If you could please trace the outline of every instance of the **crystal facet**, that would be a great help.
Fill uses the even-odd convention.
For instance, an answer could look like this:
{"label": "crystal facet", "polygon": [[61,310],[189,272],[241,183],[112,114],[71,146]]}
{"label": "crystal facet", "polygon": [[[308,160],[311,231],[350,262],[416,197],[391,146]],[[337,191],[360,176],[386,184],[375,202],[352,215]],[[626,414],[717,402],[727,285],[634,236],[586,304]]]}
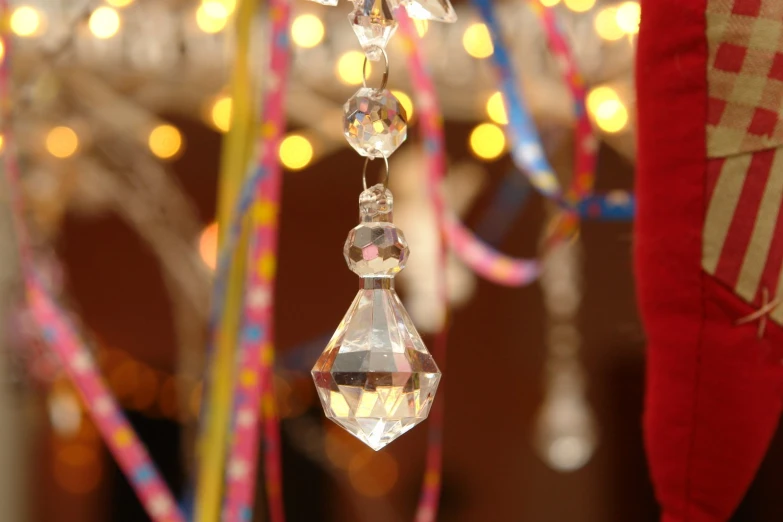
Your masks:
{"label": "crystal facet", "polygon": [[404,142],[407,136],[407,117],[404,107],[388,90],[378,90],[364,87],[358,90],[353,97],[348,100],[344,107],[344,133],[349,143],[360,155],[373,158],[388,157]]}
{"label": "crystal facet", "polygon": [[354,0],[355,10],[347,16],[368,58],[373,61],[379,60],[389,40],[397,28],[397,23],[394,19],[388,5],[385,0]]}
{"label": "crystal facet", "polygon": [[392,11],[400,5],[404,6],[408,15],[414,19],[423,19],[443,22],[452,23],[457,21],[457,16],[455,11],[449,0],[388,0]]}
{"label": "crystal facet", "polygon": [[359,204],[362,223],[351,232],[346,243],[346,258],[352,270],[363,276],[362,286],[334,335],[313,368],[312,375],[321,401],[327,416],[373,449],[379,450],[426,418],[431,407],[441,374],[393,288],[393,275],[403,268],[408,251],[402,235],[391,222],[392,208],[392,194],[380,184],[362,193]]}

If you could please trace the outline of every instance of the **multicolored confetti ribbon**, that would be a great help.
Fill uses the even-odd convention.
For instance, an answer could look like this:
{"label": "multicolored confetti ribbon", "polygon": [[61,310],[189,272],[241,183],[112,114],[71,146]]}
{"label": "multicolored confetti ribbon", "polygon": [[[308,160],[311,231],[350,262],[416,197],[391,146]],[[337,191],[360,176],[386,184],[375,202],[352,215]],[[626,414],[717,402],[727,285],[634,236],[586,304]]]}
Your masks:
{"label": "multicolored confetti ribbon", "polygon": [[273,306],[273,286],[276,269],[278,212],[282,179],[277,154],[285,123],[285,91],[290,49],[288,30],[290,8],[288,0],[271,0],[269,14],[272,26],[270,75],[275,79],[264,100],[259,158],[255,173],[251,178],[258,178],[262,181],[256,186],[255,199],[250,212],[252,226],[240,345],[238,376],[234,391],[234,406],[231,432],[233,438],[229,454],[226,481],[226,500],[221,522],[245,522],[251,520],[256,480],[257,455],[259,436],[259,413],[263,404],[266,436],[264,447],[265,453],[267,494],[272,522],[283,522],[282,480],[278,423],[274,404],[272,328]]}
{"label": "multicolored confetti ribbon", "polygon": [[[172,494],[151,460],[146,449],[139,439],[98,371],[91,352],[79,337],[78,331],[43,283],[44,279],[36,269],[28,234],[24,225],[24,210],[14,136],[10,124],[10,60],[12,56],[12,43],[5,32],[2,38],[5,54],[0,73],[0,98],[3,107],[4,135],[6,146],[3,164],[8,183],[13,220],[19,248],[27,301],[32,316],[40,328],[43,339],[59,358],[64,369],[78,391],[97,429],[152,520],[156,522],[184,522],[185,518],[180,511]],[[8,0],[0,0],[0,9],[7,20]]]}

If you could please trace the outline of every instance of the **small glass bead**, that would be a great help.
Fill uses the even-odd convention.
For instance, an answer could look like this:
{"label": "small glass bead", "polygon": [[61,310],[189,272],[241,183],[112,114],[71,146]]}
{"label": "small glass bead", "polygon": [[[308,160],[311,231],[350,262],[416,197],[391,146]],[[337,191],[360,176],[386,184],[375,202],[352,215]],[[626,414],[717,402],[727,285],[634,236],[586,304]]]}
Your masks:
{"label": "small glass bead", "polygon": [[375,158],[388,157],[407,139],[407,115],[401,103],[387,90],[381,91],[367,87],[359,89],[356,93],[344,106],[344,133],[351,146],[362,156]]}

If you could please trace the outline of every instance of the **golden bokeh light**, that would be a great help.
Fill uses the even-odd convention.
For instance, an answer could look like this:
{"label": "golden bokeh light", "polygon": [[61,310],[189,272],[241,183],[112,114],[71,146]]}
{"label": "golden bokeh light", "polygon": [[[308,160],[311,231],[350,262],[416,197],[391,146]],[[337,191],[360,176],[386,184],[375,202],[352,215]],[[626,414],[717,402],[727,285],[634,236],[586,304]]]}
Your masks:
{"label": "golden bokeh light", "polygon": [[619,100],[619,97],[617,93],[613,88],[606,86],[600,86],[591,90],[587,95],[586,104],[587,108],[590,113],[595,114],[601,104],[609,100]]}
{"label": "golden bokeh light", "polygon": [[94,447],[81,443],[71,443],[58,449],[53,464],[53,475],[58,486],[68,493],[75,494],[85,494],[95,489],[101,481],[102,467],[98,453]]}
{"label": "golden bokeh light", "polygon": [[126,7],[133,3],[133,0],[106,0],[106,3],[114,7],[121,8]]}
{"label": "golden bokeh light", "polygon": [[486,25],[482,23],[474,23],[465,30],[462,41],[464,49],[472,56],[480,59],[489,57],[493,54],[494,49],[489,31]]}
{"label": "golden bokeh light", "polygon": [[478,158],[486,160],[491,160],[499,157],[505,151],[505,136],[503,130],[495,124],[488,123],[484,123],[475,127],[470,135],[469,142],[471,150]]}
{"label": "golden bokeh light", "polygon": [[88,26],[91,32],[96,38],[103,39],[107,39],[112,37],[118,33],[121,23],[120,17],[117,11],[113,8],[104,6],[96,9],[91,15],[89,19]]}
{"label": "golden bokeh light", "polygon": [[545,7],[551,7],[555,6],[560,3],[560,0],[539,0],[540,3]]}
{"label": "golden bokeh light", "polygon": [[226,132],[231,128],[233,104],[231,97],[227,96],[220,96],[214,103],[211,109],[210,114],[212,122],[216,128],[222,132]]}
{"label": "golden bokeh light", "polygon": [[3,134],[0,134],[0,153],[2,153],[5,147],[5,139]]}
{"label": "golden bokeh light", "polygon": [[237,1],[235,0],[202,0],[202,4],[207,3],[217,3],[221,4],[225,11],[226,12],[226,16],[231,15],[234,11],[236,7]]}
{"label": "golden bokeh light", "polygon": [[398,466],[396,460],[388,452],[372,452],[368,450],[362,450],[351,458],[348,468],[349,479],[352,486],[357,492],[365,496],[374,498],[386,495],[396,484],[398,477]]}
{"label": "golden bokeh light", "polygon": [[639,3],[634,1],[628,1],[621,4],[616,11],[616,23],[623,32],[630,35],[637,34],[639,31],[639,27],[641,16],[641,8]]}
{"label": "golden bokeh light", "polygon": [[409,123],[412,119],[414,112],[413,102],[409,96],[405,92],[398,90],[392,90],[391,92],[399,101],[405,110],[407,116],[407,120]]}
{"label": "golden bokeh light", "polygon": [[149,135],[148,141],[148,145],[152,153],[156,156],[162,159],[169,159],[174,157],[180,152],[183,142],[182,136],[179,130],[174,126],[167,124],[161,124],[153,129]]}
{"label": "golden bokeh light", "polygon": [[420,38],[425,36],[428,31],[429,24],[428,20],[424,19],[414,19],[413,21],[417,33]]}
{"label": "golden bokeh light", "polygon": [[71,157],[77,152],[79,145],[78,136],[74,130],[65,126],[59,126],[50,130],[46,137],[46,149],[51,155],[57,158],[63,159]]}
{"label": "golden bokeh light", "polygon": [[218,32],[225,28],[230,13],[222,2],[215,0],[207,0],[200,5],[196,12],[196,22],[199,28],[206,33],[213,34]]}
{"label": "golden bokeh light", "polygon": [[318,17],[312,14],[304,14],[295,18],[291,26],[291,34],[293,42],[300,47],[305,48],[312,48],[318,45],[324,39],[325,29],[323,23]]}
{"label": "golden bokeh light", "polygon": [[508,124],[508,119],[505,107],[502,92],[497,91],[488,98],[486,105],[486,110],[487,114],[492,121],[499,124],[504,125]]}
{"label": "golden bokeh light", "polygon": [[602,102],[597,108],[594,114],[595,121],[599,128],[608,133],[616,133],[624,129],[628,122],[629,117],[628,112],[625,106],[620,100],[613,99]]}
{"label": "golden bokeh light", "polygon": [[0,42],[0,62],[2,62],[5,57],[5,46],[3,41],[1,39]]}
{"label": "golden bokeh light", "polygon": [[219,229],[218,224],[215,222],[206,227],[202,232],[199,239],[199,252],[203,261],[210,269],[215,270],[217,265]]}
{"label": "golden bokeh light", "polygon": [[112,390],[119,400],[124,401],[130,399],[137,390],[140,383],[140,365],[135,361],[127,359],[115,367],[112,371],[108,373],[108,382]]}
{"label": "golden bokeh light", "polygon": [[13,11],[9,21],[11,30],[15,35],[23,37],[28,37],[36,35],[40,31],[42,23],[41,17],[37,10],[29,6],[20,6]]}
{"label": "golden bokeh light", "polygon": [[601,10],[596,16],[594,22],[594,26],[597,33],[602,39],[610,41],[618,40],[623,37],[625,33],[620,27],[617,22],[617,7],[608,7]]}
{"label": "golden bokeh light", "polygon": [[[353,50],[347,52],[340,56],[337,63],[336,68],[337,75],[342,82],[351,85],[358,85],[362,83],[363,77],[362,69],[365,61],[365,56],[363,52]],[[366,68],[368,78],[370,75],[373,67],[369,61]]]}
{"label": "golden bokeh light", "polygon": [[304,168],[311,162],[314,152],[312,145],[308,139],[300,135],[288,135],[282,142],[279,149],[279,154],[280,160],[285,167],[290,170],[299,170]]}
{"label": "golden bokeh light", "polygon": [[575,12],[586,12],[593,8],[597,0],[563,0],[566,7]]}

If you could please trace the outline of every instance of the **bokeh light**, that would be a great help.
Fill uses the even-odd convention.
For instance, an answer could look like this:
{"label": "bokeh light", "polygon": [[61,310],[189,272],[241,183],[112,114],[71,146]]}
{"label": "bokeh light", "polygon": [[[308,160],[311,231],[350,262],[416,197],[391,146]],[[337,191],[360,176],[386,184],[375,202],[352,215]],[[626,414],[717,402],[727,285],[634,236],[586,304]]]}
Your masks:
{"label": "bokeh light", "polygon": [[174,126],[167,124],[163,124],[154,128],[151,132],[148,139],[148,144],[151,151],[154,155],[162,159],[169,159],[174,157],[180,152],[183,142],[182,136],[179,130]]}
{"label": "bokeh light", "polygon": [[226,25],[228,20],[229,12],[225,5],[221,2],[216,0],[207,0],[200,5],[196,12],[196,22],[199,28],[206,33],[212,34],[221,31]]}
{"label": "bokeh light", "polygon": [[608,100],[619,100],[619,97],[616,91],[610,87],[606,86],[600,86],[593,89],[588,93],[586,101],[587,108],[589,112],[595,114],[601,104]]}
{"label": "bokeh light", "polygon": [[75,494],[85,494],[95,489],[101,481],[102,468],[98,453],[95,448],[86,444],[73,442],[66,445],[57,451],[53,464],[53,475],[58,486],[68,493]]}
{"label": "bokeh light", "polygon": [[[336,68],[337,75],[341,81],[349,85],[358,85],[362,83],[363,77],[362,70],[365,58],[364,53],[354,50],[347,52],[340,56],[337,63]],[[369,61],[366,67],[368,78],[372,70],[372,66]]]}
{"label": "bokeh light", "polygon": [[89,19],[88,26],[91,32],[96,38],[103,39],[107,39],[112,37],[118,33],[121,23],[120,17],[117,11],[113,8],[104,6],[94,10]]}
{"label": "bokeh light", "polygon": [[539,1],[543,6],[548,7],[552,7],[560,3],[560,0],[539,0]]}
{"label": "bokeh light", "polygon": [[348,469],[352,457],[359,447],[360,443],[343,429],[330,423],[326,426],[324,442],[324,448],[326,455],[329,460],[336,468],[344,470]]}
{"label": "bokeh light", "polygon": [[617,22],[617,7],[606,7],[597,14],[594,22],[594,26],[597,33],[602,39],[610,41],[618,40],[623,37],[625,33],[620,27]]}
{"label": "bokeh light", "polygon": [[133,3],[133,0],[106,0],[106,3],[114,7],[120,8],[125,7]]}
{"label": "bokeh light", "polygon": [[414,19],[413,21],[417,33],[420,38],[424,37],[427,34],[429,26],[429,21],[425,19]]}
{"label": "bokeh light", "polygon": [[398,466],[396,460],[387,452],[372,452],[368,450],[362,450],[351,458],[348,469],[349,480],[353,488],[359,493],[367,497],[380,497],[386,495],[394,486],[398,478]]}
{"label": "bokeh light", "polygon": [[299,170],[304,168],[311,162],[314,153],[312,145],[308,139],[300,135],[289,135],[282,141],[279,151],[279,156],[282,163],[287,169],[294,170]]}
{"label": "bokeh light", "polygon": [[130,399],[139,387],[140,383],[139,373],[140,367],[138,363],[130,359],[126,359],[115,367],[108,375],[108,380],[111,388],[119,400],[124,401]]}
{"label": "bokeh light", "polygon": [[466,29],[462,40],[464,49],[472,56],[479,59],[488,57],[493,54],[494,49],[489,31],[486,25],[482,23],[474,23]]}
{"label": "bokeh light", "polygon": [[220,96],[214,103],[210,112],[212,122],[219,131],[226,132],[231,128],[233,104],[232,98],[228,96]]}
{"label": "bokeh light", "polygon": [[5,147],[5,138],[3,134],[0,134],[0,153],[2,153]]}
{"label": "bokeh light", "polygon": [[474,128],[470,135],[469,142],[472,152],[479,158],[487,160],[491,160],[500,156],[505,151],[505,135],[502,129],[495,124],[487,123],[483,123]]}
{"label": "bokeh light", "polygon": [[295,44],[303,48],[312,48],[316,46],[323,40],[325,32],[324,25],[318,17],[312,14],[304,14],[295,18],[291,26],[291,36]]}
{"label": "bokeh light", "polygon": [[617,9],[616,14],[616,23],[621,30],[627,34],[632,35],[638,33],[641,16],[641,8],[639,3],[634,1],[623,2]]}
{"label": "bokeh light", "polygon": [[615,133],[621,131],[626,127],[629,118],[627,109],[621,101],[612,99],[602,102],[598,107],[594,114],[596,124],[604,131],[610,133]]}
{"label": "bokeh light", "polygon": [[505,107],[502,92],[497,91],[488,98],[486,105],[486,112],[490,119],[496,123],[503,125],[508,124],[508,119]]}
{"label": "bokeh light", "polygon": [[563,0],[566,7],[575,12],[584,12],[588,11],[594,7],[596,0]]}
{"label": "bokeh light", "polygon": [[0,41],[0,62],[2,62],[4,60],[5,56],[5,45],[3,41],[1,39]]}
{"label": "bokeh light", "polygon": [[63,159],[71,157],[77,152],[79,144],[78,136],[74,130],[65,126],[59,126],[50,130],[46,137],[46,149],[51,155],[57,158]]}
{"label": "bokeh light", "polygon": [[202,0],[202,4],[207,3],[220,3],[225,10],[227,16],[232,14],[236,8],[237,0]]}
{"label": "bokeh light", "polygon": [[217,264],[219,229],[218,224],[215,222],[206,227],[202,232],[199,241],[199,253],[204,263],[212,270],[216,269]]}
{"label": "bokeh light", "polygon": [[13,11],[9,21],[12,32],[18,36],[25,37],[35,36],[40,30],[42,23],[41,17],[37,10],[29,6],[20,6]]}
{"label": "bokeh light", "polygon": [[405,110],[407,115],[407,121],[409,122],[413,119],[414,110],[413,103],[411,99],[405,92],[398,90],[392,90],[391,92],[399,101]]}

